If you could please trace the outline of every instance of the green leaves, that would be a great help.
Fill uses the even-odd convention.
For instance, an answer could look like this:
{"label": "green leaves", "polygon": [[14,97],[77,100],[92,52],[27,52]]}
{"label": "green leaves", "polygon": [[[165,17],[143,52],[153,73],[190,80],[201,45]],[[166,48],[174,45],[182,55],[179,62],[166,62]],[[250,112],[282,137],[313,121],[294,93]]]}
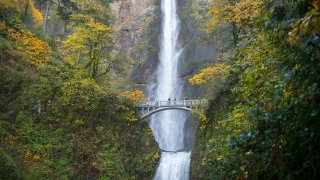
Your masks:
{"label": "green leaves", "polygon": [[[199,131],[201,137],[198,137],[199,145],[197,150],[204,153],[195,152],[199,157],[195,166],[201,170],[203,174],[210,174],[210,178],[221,179],[227,177],[248,179],[280,179],[315,178],[320,174],[317,170],[320,166],[318,145],[320,125],[318,120],[320,116],[320,63],[317,58],[319,50],[319,30],[318,26],[319,0],[314,0],[312,4],[307,1],[284,1],[278,2],[245,0],[236,2],[227,1],[223,3],[234,3],[233,9],[240,12],[233,14],[233,20],[240,29],[238,45],[234,50],[223,49],[232,55],[230,60],[223,62],[231,67],[229,87],[224,96],[218,96],[212,100],[206,115],[206,128],[204,132]],[[302,5],[309,6],[309,10],[297,14],[296,10]],[[203,83],[202,79],[208,76],[199,76],[197,83]],[[214,21],[218,21],[225,12],[221,12]],[[296,19],[300,14],[305,14],[305,18]],[[218,8],[213,7],[214,13],[220,13]],[[208,86],[209,91],[215,91],[213,87]],[[231,40],[231,36],[224,41]],[[257,11],[259,14],[250,14]],[[239,11],[247,12],[244,14]],[[224,25],[224,23],[215,25]]]}

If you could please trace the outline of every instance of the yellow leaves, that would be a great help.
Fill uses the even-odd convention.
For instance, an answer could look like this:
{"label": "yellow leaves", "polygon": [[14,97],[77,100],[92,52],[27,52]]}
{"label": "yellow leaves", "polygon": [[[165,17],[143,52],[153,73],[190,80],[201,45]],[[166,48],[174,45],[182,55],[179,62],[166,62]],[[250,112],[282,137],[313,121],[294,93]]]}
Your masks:
{"label": "yellow leaves", "polygon": [[245,25],[250,24],[259,17],[260,14],[263,9],[263,0],[242,0],[240,1],[234,5],[233,11],[234,15],[233,19],[237,24],[241,26]]}
{"label": "yellow leaves", "polygon": [[146,132],[149,137],[153,137],[153,133],[151,129],[149,127],[146,131]]}
{"label": "yellow leaves", "polygon": [[13,11],[11,10],[18,12],[24,11],[23,10],[24,6],[26,5],[26,1],[24,0],[1,0],[0,3],[0,12],[7,13],[9,12],[7,11]]}
{"label": "yellow leaves", "polygon": [[33,153],[29,150],[27,150],[24,156],[26,160],[31,160],[32,159],[36,161],[39,161],[41,158],[42,157],[38,154],[34,154],[33,156]]}
{"label": "yellow leaves", "polygon": [[31,10],[31,14],[33,18],[35,25],[36,28],[40,28],[43,25],[44,19],[41,13],[35,6],[33,0],[29,0],[29,5]]}
{"label": "yellow leaves", "polygon": [[157,152],[156,152],[153,157],[155,159],[159,159],[160,158],[160,154]]}
{"label": "yellow leaves", "polygon": [[210,86],[210,88],[207,88],[208,90],[206,94],[207,95],[214,99],[218,94],[220,92],[227,87],[228,81],[229,83],[228,78],[231,70],[231,66],[221,63],[217,63],[212,66],[204,69],[199,73],[194,75],[193,77],[189,79],[189,82],[194,85],[202,86],[203,85]]}
{"label": "yellow leaves", "polygon": [[85,121],[81,119],[76,119],[73,123],[74,125],[80,127],[78,126],[83,126],[85,123]]}
{"label": "yellow leaves", "polygon": [[91,22],[90,20],[87,24],[86,22],[87,29],[88,27],[91,31],[92,29],[92,32],[97,33],[101,32],[102,33],[108,31],[110,31],[110,28],[107,26],[99,22],[95,22],[91,20]]}
{"label": "yellow leaves", "polygon": [[34,155],[33,158],[34,160],[38,161],[42,158],[38,155]]}
{"label": "yellow leaves", "polygon": [[[62,53],[65,57],[66,62],[73,66],[80,66],[78,67],[86,66],[86,68],[91,69],[90,66],[94,66],[94,64],[103,64],[108,65],[107,61],[111,61],[108,56],[108,54],[110,51],[109,49],[113,43],[113,39],[110,27],[99,22],[97,22],[92,18],[86,15],[77,14],[72,16],[72,20],[74,21],[74,26],[76,30],[73,34],[69,35],[67,39],[63,43]],[[103,63],[99,61],[105,60]]]}
{"label": "yellow leaves", "polygon": [[144,95],[143,91],[142,91],[138,89],[134,89],[133,91],[127,91],[123,93],[125,94],[122,94],[126,97],[125,98],[134,103],[141,103],[146,101],[146,99]]}
{"label": "yellow leaves", "polygon": [[212,0],[212,2],[213,6],[209,9],[208,14],[212,16],[212,17],[209,21],[207,27],[208,32],[213,31],[219,27],[224,25],[230,22],[233,16],[232,8],[232,4],[225,0]]}
{"label": "yellow leaves", "polygon": [[264,9],[263,6],[263,0],[244,0],[238,1],[216,0],[212,0],[212,6],[207,13],[213,17],[209,20],[207,27],[207,31],[212,32],[210,31],[214,31],[218,28],[229,24],[234,23],[240,28],[242,28],[251,24],[253,24],[253,21],[257,20],[259,16],[260,16]]}
{"label": "yellow leaves", "polygon": [[198,118],[200,121],[200,127],[199,125],[200,130],[203,130],[207,127],[208,123],[207,117],[202,113],[200,113],[198,114]]}
{"label": "yellow leaves", "polygon": [[0,23],[0,33],[3,33],[1,32],[6,30],[6,26],[5,23],[1,22]]}
{"label": "yellow leaves", "polygon": [[[99,102],[98,101],[100,98],[106,95],[105,91],[94,81],[91,79],[83,79],[79,80],[75,80],[64,83],[62,90],[63,95],[62,104],[67,107],[74,111],[80,111],[78,112],[89,111],[94,110],[97,106]],[[80,120],[77,122],[81,123]]]}
{"label": "yellow leaves", "polygon": [[191,113],[193,114],[191,115],[199,119],[199,128],[201,131],[205,129],[206,128],[208,124],[208,120],[206,116],[203,111],[203,109],[206,107],[201,107],[193,109]]}
{"label": "yellow leaves", "polygon": [[194,85],[203,85],[209,82],[217,82],[215,81],[226,79],[230,69],[230,67],[231,66],[220,63],[218,63],[214,65],[214,66],[203,69],[200,73],[195,75],[191,78],[189,80],[190,83]]}
{"label": "yellow leaves", "polygon": [[234,130],[233,135],[233,136],[237,138],[240,134],[241,132],[242,131]]}
{"label": "yellow leaves", "polygon": [[316,32],[320,32],[320,14],[319,10],[320,4],[320,0],[314,0],[312,4],[312,9],[308,12],[304,18],[300,19],[297,23],[292,26],[292,30],[289,34],[288,41],[292,43],[300,46],[302,43],[302,36],[305,34],[309,37],[313,36]]}
{"label": "yellow leaves", "polygon": [[32,155],[31,151],[27,150],[27,152],[25,154],[25,158],[28,159],[32,157]]}
{"label": "yellow leaves", "polygon": [[130,122],[137,122],[138,120],[138,119],[134,111],[131,111],[125,114],[127,115],[123,118],[127,121]]}

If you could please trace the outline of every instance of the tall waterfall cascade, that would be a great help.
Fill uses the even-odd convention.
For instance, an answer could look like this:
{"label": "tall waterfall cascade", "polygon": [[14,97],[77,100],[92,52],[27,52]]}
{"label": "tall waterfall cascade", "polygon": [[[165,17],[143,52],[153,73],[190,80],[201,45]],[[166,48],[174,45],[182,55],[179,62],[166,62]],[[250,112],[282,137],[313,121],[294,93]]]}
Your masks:
{"label": "tall waterfall cascade", "polygon": [[[183,112],[176,110],[171,110],[158,113],[153,116],[149,124],[160,147],[163,151],[161,157],[155,176],[155,180],[182,180],[189,179],[190,160],[191,152],[182,150],[185,149],[184,138],[184,128],[187,116]],[[182,91],[179,78],[178,77],[178,63],[180,55],[182,51],[177,45],[180,28],[180,22],[177,13],[176,4],[176,0],[162,0],[161,5],[162,14],[163,18],[162,23],[162,31],[159,56],[160,62],[156,70],[157,82],[156,87],[154,92],[150,92],[154,99],[159,100],[166,100],[169,98],[173,99],[175,98],[180,99],[182,96]]]}

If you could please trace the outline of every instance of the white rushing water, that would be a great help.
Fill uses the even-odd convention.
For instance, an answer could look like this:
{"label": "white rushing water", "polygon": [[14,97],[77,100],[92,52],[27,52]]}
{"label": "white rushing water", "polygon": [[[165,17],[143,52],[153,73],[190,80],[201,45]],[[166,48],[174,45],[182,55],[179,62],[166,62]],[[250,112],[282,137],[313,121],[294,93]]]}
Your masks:
{"label": "white rushing water", "polygon": [[[156,180],[182,180],[189,179],[190,159],[190,152],[180,152],[179,150],[185,149],[184,140],[184,128],[186,117],[182,112],[175,110],[171,110],[169,111],[165,111],[153,116],[150,122],[150,126],[161,149],[169,152],[162,152],[160,162],[155,177]],[[163,19],[162,27],[161,45],[159,59],[160,57],[160,63],[157,70],[157,80],[156,91],[151,93],[156,100],[167,100],[168,98],[175,99],[173,98],[180,99],[182,90],[179,81],[177,69],[179,57],[182,51],[178,49],[177,42],[180,29],[179,28],[179,20],[176,9],[176,0],[162,0],[161,6]]]}

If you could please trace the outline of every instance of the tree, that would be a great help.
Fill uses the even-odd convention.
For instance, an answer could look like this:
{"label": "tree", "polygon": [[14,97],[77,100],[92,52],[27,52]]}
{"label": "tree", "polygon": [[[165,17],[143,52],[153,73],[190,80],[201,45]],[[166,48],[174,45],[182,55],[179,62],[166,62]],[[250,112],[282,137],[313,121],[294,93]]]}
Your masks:
{"label": "tree", "polygon": [[132,102],[137,104],[138,103],[142,103],[146,101],[146,99],[144,95],[143,91],[139,90],[140,89],[135,89],[132,91],[128,91],[124,92],[124,96],[129,100]]}
{"label": "tree", "polygon": [[196,85],[201,86],[205,85],[211,90],[207,92],[211,99],[212,98],[214,99],[216,95],[225,89],[226,89],[228,81],[228,77],[231,70],[231,69],[230,65],[228,65],[221,63],[217,63],[212,66],[204,69],[202,69],[200,73],[196,74],[191,78],[190,77],[189,81],[192,85]]}
{"label": "tree", "polygon": [[46,0],[46,9],[44,18],[43,29],[43,33],[46,34],[47,29],[47,25],[50,9],[52,5],[56,5],[57,7],[57,11],[56,15],[62,19],[64,23],[64,30],[67,28],[65,28],[69,21],[73,12],[78,9],[77,8],[76,3],[70,0]]}
{"label": "tree", "polygon": [[67,39],[63,42],[65,49],[64,53],[66,54],[65,60],[71,65],[77,67],[81,70],[85,71],[90,78],[96,79],[107,74],[114,68],[114,64],[113,60],[110,56],[111,47],[113,43],[113,39],[110,27],[99,22],[97,22],[92,18],[88,16],[84,15],[74,15],[73,19],[75,23],[75,33],[69,35]]}
{"label": "tree", "polygon": [[[241,34],[246,34],[249,28],[250,31],[256,23],[259,18],[264,11],[263,5],[265,0],[240,0],[242,1],[234,0],[212,0],[213,6],[209,9],[208,14],[212,17],[209,21],[207,27],[207,31],[210,33],[219,33],[217,34],[225,33],[225,31],[230,32],[232,35],[233,46],[237,46],[240,40],[239,38]],[[215,35],[218,36],[220,35]]]}

